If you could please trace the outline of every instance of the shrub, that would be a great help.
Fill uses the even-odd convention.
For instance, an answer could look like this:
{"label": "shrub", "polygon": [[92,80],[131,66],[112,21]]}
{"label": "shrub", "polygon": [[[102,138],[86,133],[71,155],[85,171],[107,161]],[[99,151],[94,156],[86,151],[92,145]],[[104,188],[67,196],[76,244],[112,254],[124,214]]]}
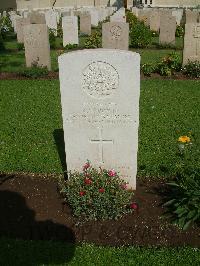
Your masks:
{"label": "shrub", "polygon": [[127,11],[126,14],[126,22],[129,23],[129,27],[131,28],[136,22],[137,24],[138,19],[137,18],[131,11]]}
{"label": "shrub", "polygon": [[182,73],[190,77],[195,78],[200,78],[200,62],[198,61],[193,61],[195,62],[188,61],[188,63],[184,66],[182,70],[184,72]]}
{"label": "shrub", "polygon": [[19,72],[17,73],[20,75],[24,77],[31,78],[35,79],[47,76],[49,72],[47,68],[45,67],[39,67],[35,65],[33,65],[33,66],[29,68],[25,68]]}
{"label": "shrub", "polygon": [[55,31],[50,29],[49,32],[49,37],[50,47],[51,49],[55,49],[56,47],[56,40]]}
{"label": "shrub", "polygon": [[130,32],[130,41],[131,47],[136,48],[144,48],[150,45],[152,40],[152,36],[150,29],[146,26],[145,26],[144,22],[139,22],[138,20],[138,22],[132,25]]}
{"label": "shrub", "polygon": [[22,43],[17,43],[17,49],[20,51],[25,49],[24,46],[24,44]]}
{"label": "shrub", "polygon": [[138,207],[135,203],[131,203],[131,200],[134,195],[132,191],[126,189],[127,184],[124,182],[114,170],[107,171],[107,170],[99,168],[99,170],[94,169],[88,161],[83,167],[83,172],[79,173],[78,172],[70,173],[69,179],[61,184],[61,192],[71,207],[75,216],[80,217],[85,220],[110,219],[115,219],[119,218],[124,214],[134,212],[132,211]]}
{"label": "shrub", "polygon": [[198,164],[196,168],[191,168],[193,158],[192,155],[192,148],[193,144],[191,142],[191,137],[186,136],[182,136],[178,138],[179,142],[178,147],[179,152],[178,153],[180,160],[176,166],[176,180],[168,184],[171,189],[169,194],[168,199],[164,206],[168,207],[169,213],[172,218],[174,223],[181,227],[183,229],[187,229],[192,223],[196,222],[200,222],[200,169]]}
{"label": "shrub", "polygon": [[181,69],[181,64],[180,57],[174,52],[171,53],[162,59],[161,63],[158,64],[156,68],[156,72],[163,76],[168,76],[172,75],[175,71],[180,71]]}
{"label": "shrub", "polygon": [[159,32],[151,30],[152,37],[159,37]]}
{"label": "shrub", "polygon": [[76,44],[68,44],[63,48],[66,50],[72,50],[77,48],[79,46]]}
{"label": "shrub", "polygon": [[84,47],[88,49],[94,48],[98,48],[101,47],[101,37],[99,32],[96,31],[92,33],[91,36],[90,36],[85,40]]}
{"label": "shrub", "polygon": [[178,25],[176,28],[176,31],[175,36],[178,37],[183,37],[184,35],[184,28],[182,26]]}
{"label": "shrub", "polygon": [[151,73],[153,73],[155,69],[155,67],[151,64],[143,64],[141,68],[142,71],[145,76],[151,76]]}
{"label": "shrub", "polygon": [[5,41],[7,39],[7,35],[10,34],[8,33],[13,31],[11,19],[10,21],[10,18],[8,14],[5,18],[3,15],[0,19],[0,32],[2,36],[2,37]]}
{"label": "shrub", "polygon": [[57,35],[59,38],[63,38],[63,34],[62,23],[62,17],[61,19],[60,17],[59,22],[57,26]]}
{"label": "shrub", "polygon": [[3,40],[1,33],[0,34],[0,51],[4,51],[5,49],[4,43]]}

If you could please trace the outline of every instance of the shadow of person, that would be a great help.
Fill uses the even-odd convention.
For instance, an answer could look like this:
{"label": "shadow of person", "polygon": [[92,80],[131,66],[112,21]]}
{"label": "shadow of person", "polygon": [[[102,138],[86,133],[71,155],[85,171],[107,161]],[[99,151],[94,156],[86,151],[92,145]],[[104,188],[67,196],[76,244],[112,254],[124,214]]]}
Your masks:
{"label": "shadow of person", "polygon": [[[52,256],[51,255],[52,259],[51,263],[60,263],[68,261],[72,259],[74,252],[75,235],[72,230],[68,228],[64,225],[56,223],[50,220],[42,221],[35,221],[35,212],[31,209],[29,209],[27,205],[24,197],[17,193],[6,190],[4,190],[0,192],[0,238],[9,238],[28,240],[42,240],[59,241],[57,242],[64,241],[70,243],[68,251],[67,249],[68,245],[66,245],[66,250],[61,257],[54,254],[56,256]],[[41,253],[48,254],[48,250],[46,250],[45,244],[41,246]],[[36,265],[39,263],[46,263],[45,259],[49,256],[44,256],[39,259],[45,261],[37,261]],[[23,253],[26,252],[26,248],[23,248]],[[32,258],[37,260],[39,258]],[[55,252],[52,249],[51,252]]]}
{"label": "shadow of person", "polygon": [[63,129],[55,129],[53,132],[53,134],[55,142],[59,156],[62,167],[63,172],[64,174],[64,178],[67,179],[67,168],[66,161],[65,148],[64,137],[64,133]]}

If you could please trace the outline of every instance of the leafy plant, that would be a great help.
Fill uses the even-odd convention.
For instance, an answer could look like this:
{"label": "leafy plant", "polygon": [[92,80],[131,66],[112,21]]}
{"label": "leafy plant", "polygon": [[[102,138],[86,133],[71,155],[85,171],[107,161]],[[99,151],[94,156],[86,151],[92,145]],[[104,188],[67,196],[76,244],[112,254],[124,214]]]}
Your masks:
{"label": "leafy plant", "polygon": [[2,37],[5,41],[7,39],[7,35],[10,34],[8,33],[13,31],[12,24],[11,19],[10,21],[10,16],[8,15],[6,16],[2,16],[0,19],[0,32],[2,36]]}
{"label": "leafy plant", "polygon": [[159,37],[159,32],[151,30],[152,37]]}
{"label": "leafy plant", "polygon": [[195,62],[189,61],[188,62],[188,63],[184,66],[182,70],[184,72],[182,73],[190,77],[195,78],[200,78],[200,62],[198,61],[193,61]]}
{"label": "leafy plant", "polygon": [[155,68],[152,64],[143,64],[141,68],[142,71],[145,76],[152,76],[150,75],[154,72]]}
{"label": "leafy plant", "polygon": [[84,220],[111,219],[115,219],[119,218],[124,214],[132,212],[135,209],[137,209],[137,203],[131,203],[131,200],[134,194],[132,191],[126,189],[127,185],[119,176],[114,170],[107,170],[99,168],[99,171],[91,166],[89,160],[83,167],[83,172],[69,173],[69,180],[61,183],[61,192],[68,203],[71,207],[75,216],[83,218]]}
{"label": "leafy plant", "polygon": [[84,47],[88,49],[95,48],[100,48],[101,46],[101,36],[99,32],[96,31],[92,33],[91,36],[90,36],[85,40]]}
{"label": "leafy plant", "polygon": [[191,141],[191,136],[182,136],[178,138],[178,151],[179,159],[176,165],[176,180],[168,184],[171,189],[167,202],[163,205],[168,208],[169,212],[172,217],[174,223],[178,225],[183,229],[187,229],[192,223],[196,222],[200,222],[200,169],[198,163],[195,168],[192,163],[193,158],[192,153],[192,149],[193,145]]}
{"label": "leafy plant", "polygon": [[183,37],[184,35],[184,28],[182,26],[178,25],[177,24],[175,36],[178,37]]}
{"label": "leafy plant", "polygon": [[138,19],[137,18],[131,11],[127,11],[126,14],[126,22],[129,23],[129,27],[131,28],[136,22],[137,24]]}
{"label": "leafy plant", "polygon": [[20,51],[25,49],[24,46],[24,44],[22,43],[17,43],[17,49]]}
{"label": "leafy plant", "polygon": [[63,48],[66,50],[72,50],[77,48],[79,46],[76,44],[68,44]]}
{"label": "leafy plant", "polygon": [[49,31],[49,37],[50,47],[51,49],[55,49],[56,47],[56,40],[55,31],[51,29]]}
{"label": "leafy plant", "polygon": [[35,79],[43,77],[48,75],[49,71],[48,71],[47,67],[39,67],[35,65],[33,65],[33,66],[29,68],[25,68],[21,70],[18,74],[24,77],[31,78]]}
{"label": "leafy plant", "polygon": [[133,24],[130,30],[130,43],[131,47],[136,48],[144,48],[150,45],[152,40],[152,35],[150,29],[146,26],[145,26],[144,22],[141,22],[137,21],[137,22]]}
{"label": "leafy plant", "polygon": [[161,63],[158,63],[156,70],[160,75],[165,76],[170,76],[176,71],[180,71],[181,69],[181,63],[179,55],[176,54],[178,53],[173,52],[171,53],[162,59]]}
{"label": "leafy plant", "polygon": [[3,40],[1,33],[0,34],[0,51],[4,51],[5,49],[4,43]]}

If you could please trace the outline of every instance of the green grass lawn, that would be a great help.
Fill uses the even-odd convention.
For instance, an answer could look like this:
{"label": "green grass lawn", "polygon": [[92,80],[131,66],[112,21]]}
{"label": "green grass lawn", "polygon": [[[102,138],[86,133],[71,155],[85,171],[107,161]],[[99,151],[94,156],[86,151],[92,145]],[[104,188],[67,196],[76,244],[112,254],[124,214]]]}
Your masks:
{"label": "green grass lawn", "polygon": [[52,242],[38,241],[23,241],[2,239],[0,242],[0,265],[5,266],[20,266],[27,265],[25,266],[54,265],[82,265],[91,266],[95,265],[104,266],[117,265],[121,266],[130,265],[130,266],[137,265],[146,266],[144,265],[159,266],[168,265],[185,266],[189,265],[196,266],[200,266],[200,250],[198,249],[186,247],[184,248],[150,248],[128,247],[115,248],[107,247],[97,247],[93,245],[84,244],[75,246],[69,244]]}
{"label": "green grass lawn", "polygon": [[[12,81],[0,81],[0,108],[2,113],[0,135],[1,144],[0,159],[0,170],[7,172],[14,171],[58,173],[62,173],[62,167],[59,156],[56,143],[62,144],[60,137],[57,133],[62,129],[61,108],[60,103],[59,84],[58,80],[16,80]],[[170,176],[174,169],[177,149],[177,140],[180,135],[187,135],[190,130],[193,134],[193,155],[194,163],[199,165],[200,151],[200,138],[199,105],[200,93],[198,81],[188,81],[144,80],[141,84],[140,113],[139,147],[138,158],[138,176]]]}
{"label": "green grass lawn", "polygon": [[[5,46],[7,50],[8,51],[2,52],[0,54],[0,71],[3,72],[18,72],[24,68],[25,66],[25,56],[24,51],[16,51],[17,47],[17,43],[15,39],[12,39],[6,42],[5,41]],[[160,61],[161,61],[162,58],[175,50],[167,48],[168,49],[156,49],[155,45],[152,45],[150,48],[146,49],[132,49],[132,48],[129,50],[134,51],[140,53],[141,57],[141,62],[142,64],[147,63],[152,63],[154,64]],[[51,50],[51,56],[52,70],[57,72],[58,68],[58,64],[57,60],[59,53],[59,51],[55,50]],[[63,49],[61,43],[62,45],[62,39],[57,37],[56,42],[56,46],[58,50]],[[80,48],[84,48],[84,43],[87,37],[82,35],[79,39],[80,42],[79,45]],[[176,53],[180,56],[180,60],[182,60],[182,51],[180,50],[176,50]],[[152,39],[154,44],[158,43],[158,37],[156,37]],[[176,42],[180,45],[181,41],[182,43],[182,38],[176,38]]]}

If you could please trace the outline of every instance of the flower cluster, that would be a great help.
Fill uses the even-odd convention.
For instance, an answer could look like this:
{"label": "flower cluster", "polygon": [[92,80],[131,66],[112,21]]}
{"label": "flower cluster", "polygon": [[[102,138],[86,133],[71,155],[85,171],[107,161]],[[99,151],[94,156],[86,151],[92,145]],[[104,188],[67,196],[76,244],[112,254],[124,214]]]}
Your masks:
{"label": "flower cluster", "polygon": [[90,162],[88,160],[82,167],[82,173],[77,172],[69,174],[69,180],[65,182],[64,186],[62,187],[62,191],[65,198],[72,208],[74,215],[80,217],[81,215],[85,219],[116,219],[120,217],[126,213],[130,213],[138,209],[137,203],[131,201],[134,195],[133,191],[127,189],[129,185],[121,178],[120,178],[118,173],[113,169],[106,170],[101,168],[97,169],[93,168]]}

